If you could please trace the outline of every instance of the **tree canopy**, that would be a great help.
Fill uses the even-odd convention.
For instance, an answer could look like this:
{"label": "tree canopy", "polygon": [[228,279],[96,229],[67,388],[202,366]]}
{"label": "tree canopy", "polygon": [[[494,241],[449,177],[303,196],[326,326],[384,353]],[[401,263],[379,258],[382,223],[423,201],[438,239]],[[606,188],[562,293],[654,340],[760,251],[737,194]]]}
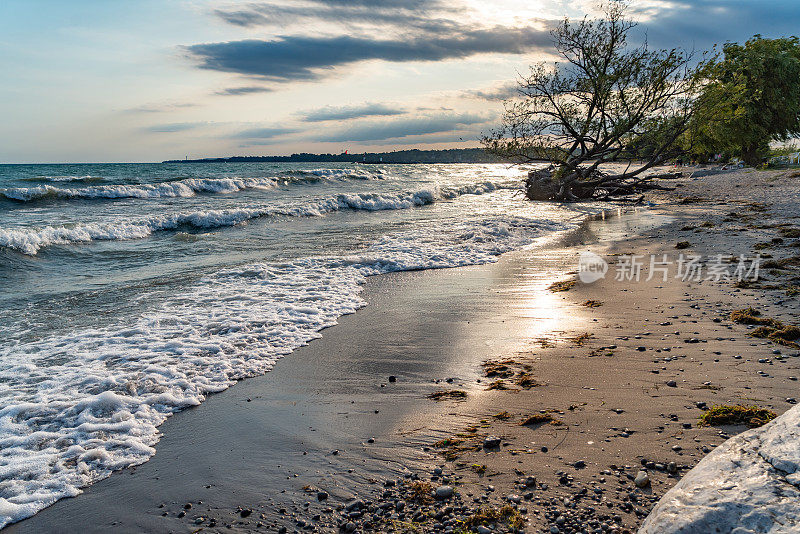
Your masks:
{"label": "tree canopy", "polygon": [[690,140],[694,154],[722,152],[738,155],[749,165],[757,165],[769,152],[769,142],[800,136],[800,40],[796,37],[769,39],[756,35],[744,44],[727,43],[723,46],[721,56],[706,63],[700,73],[704,86],[696,105],[696,113],[692,123]]}

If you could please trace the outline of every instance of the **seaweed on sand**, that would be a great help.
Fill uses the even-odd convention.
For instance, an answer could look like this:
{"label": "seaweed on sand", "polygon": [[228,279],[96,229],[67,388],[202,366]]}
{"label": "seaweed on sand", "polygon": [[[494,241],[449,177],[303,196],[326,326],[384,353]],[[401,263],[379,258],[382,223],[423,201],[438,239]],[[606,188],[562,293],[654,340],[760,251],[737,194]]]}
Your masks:
{"label": "seaweed on sand", "polygon": [[736,405],[716,405],[711,408],[700,417],[698,422],[698,426],[741,425],[743,424],[753,428],[761,426],[767,423],[776,417],[776,413],[770,410],[756,406]]}
{"label": "seaweed on sand", "polygon": [[576,282],[575,280],[567,280],[556,282],[550,285],[548,289],[552,292],[562,292],[570,290],[571,288],[575,286]]}
{"label": "seaweed on sand", "polygon": [[517,509],[510,505],[506,505],[501,508],[489,507],[482,508],[464,520],[463,525],[468,532],[480,526],[484,526],[492,524],[502,523],[513,529],[519,530],[523,528],[525,524],[525,519]]}
{"label": "seaweed on sand", "polygon": [[537,426],[545,424],[558,425],[562,425],[563,421],[554,417],[550,412],[545,412],[536,414],[530,416],[520,423],[520,426]]}
{"label": "seaweed on sand", "polygon": [[467,397],[467,393],[462,390],[439,390],[428,395],[428,398],[438,401],[449,399],[456,400],[462,400]]}

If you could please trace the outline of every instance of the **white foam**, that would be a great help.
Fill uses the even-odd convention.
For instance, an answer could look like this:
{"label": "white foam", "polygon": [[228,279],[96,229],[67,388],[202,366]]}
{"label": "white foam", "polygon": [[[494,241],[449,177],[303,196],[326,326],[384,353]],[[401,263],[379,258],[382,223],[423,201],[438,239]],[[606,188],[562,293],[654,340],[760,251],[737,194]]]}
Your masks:
{"label": "white foam", "polygon": [[[133,198],[144,199],[192,197],[199,193],[233,193],[249,189],[272,188],[282,183],[307,181],[359,179],[364,180],[380,176],[379,173],[370,173],[348,169],[320,169],[309,171],[293,171],[289,177],[275,176],[255,178],[194,178],[151,184],[111,185],[74,188],[57,187],[49,184],[33,187],[0,188],[0,198],[24,202],[53,198],[66,199],[118,199]],[[53,177],[53,181],[88,181],[89,177]]]}
{"label": "white foam", "polygon": [[[152,455],[160,434],[156,428],[174,411],[200,403],[209,393],[221,391],[242,378],[269,372],[276,360],[320,335],[320,331],[365,304],[359,295],[365,276],[407,269],[441,268],[494,261],[498,254],[529,244],[546,229],[551,231],[558,226],[521,217],[490,217],[475,223],[449,219],[383,238],[359,254],[343,257],[315,257],[278,264],[257,264],[221,271],[202,279],[188,293],[173,297],[160,308],[123,327],[88,329],[3,348],[0,354],[0,473],[0,526],[25,518],[60,498],[78,494],[80,489],[120,468],[144,462]],[[390,209],[427,202],[434,194],[417,192],[393,199],[338,196],[335,205],[371,209]]]}
{"label": "white foam", "polygon": [[486,183],[441,189],[434,187],[414,191],[391,194],[353,193],[288,205],[220,210],[208,210],[153,217],[135,222],[83,223],[67,227],[23,228],[0,228],[0,247],[5,247],[30,255],[36,255],[41,248],[51,245],[75,244],[96,241],[140,239],[159,231],[176,229],[182,226],[191,226],[199,228],[213,228],[234,226],[253,219],[272,216],[320,216],[340,210],[359,210],[372,211],[405,209],[427,205],[443,199],[449,200],[465,194],[481,194],[493,191],[504,186],[486,182]]}

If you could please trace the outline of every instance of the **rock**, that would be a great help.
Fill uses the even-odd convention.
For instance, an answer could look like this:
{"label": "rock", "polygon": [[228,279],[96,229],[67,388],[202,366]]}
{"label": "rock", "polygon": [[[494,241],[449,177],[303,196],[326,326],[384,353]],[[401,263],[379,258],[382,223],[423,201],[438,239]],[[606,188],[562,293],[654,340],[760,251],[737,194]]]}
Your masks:
{"label": "rock", "polygon": [[528,487],[535,487],[537,482],[536,478],[532,476],[530,476],[525,479],[525,486]]}
{"label": "rock", "polygon": [[650,479],[648,474],[644,471],[639,471],[634,480],[635,485],[640,488],[644,488],[650,485]]}
{"label": "rock", "polygon": [[493,531],[485,526],[481,525],[477,527],[477,533],[480,534],[491,534]]}
{"label": "rock", "polygon": [[500,445],[502,440],[498,437],[494,436],[489,436],[484,439],[483,446],[485,449],[498,448]]}
{"label": "rock", "polygon": [[388,377],[388,381],[391,383],[395,383],[397,381],[397,377],[393,375],[391,375]]}
{"label": "rock", "polygon": [[666,467],[667,472],[671,474],[674,474],[678,472],[677,464],[674,462],[669,462]]}
{"label": "rock", "polygon": [[677,387],[677,385],[676,381],[672,380],[668,381],[667,380],[666,385],[669,387]]}
{"label": "rock", "polygon": [[318,501],[320,501],[327,500],[329,496],[327,492],[323,491],[318,491],[317,493],[317,497]]}
{"label": "rock", "polygon": [[519,495],[514,494],[510,495],[509,495],[507,500],[516,504],[520,504],[522,499]]}
{"label": "rock", "polygon": [[691,532],[795,532],[799,517],[797,503],[800,498],[797,474],[800,470],[800,449],[797,444],[800,433],[800,406],[792,408],[766,425],[744,432],[725,442],[704,458],[665,494],[642,525],[640,534],[673,534]]}
{"label": "rock", "polygon": [[252,510],[248,509],[242,509],[241,511],[240,509],[239,515],[243,518],[249,517],[252,513]]}
{"label": "rock", "polygon": [[345,509],[349,512],[361,509],[364,505],[363,501],[359,500],[354,500],[346,504]]}
{"label": "rock", "polygon": [[573,467],[576,469],[582,469],[586,467],[586,462],[582,460],[581,460],[574,462]]}
{"label": "rock", "polygon": [[438,486],[435,491],[437,498],[442,499],[447,499],[453,496],[455,490],[450,486]]}

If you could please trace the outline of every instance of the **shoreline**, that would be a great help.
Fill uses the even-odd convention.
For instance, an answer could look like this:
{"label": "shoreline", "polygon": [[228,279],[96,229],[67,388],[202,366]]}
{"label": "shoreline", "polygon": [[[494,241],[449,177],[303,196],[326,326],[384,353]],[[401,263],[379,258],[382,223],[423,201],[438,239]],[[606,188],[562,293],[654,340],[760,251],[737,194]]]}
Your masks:
{"label": "shoreline", "polygon": [[[426,479],[435,484],[451,483],[470,505],[510,503],[526,509],[528,532],[596,520],[623,532],[636,527],[653,503],[711,448],[741,428],[697,428],[693,425],[702,410],[693,403],[752,398],[782,414],[790,406],[798,360],[774,357],[774,345],[748,337],[746,328],[726,321],[725,313],[759,300],[759,291],[719,285],[673,283],[627,286],[607,280],[557,293],[545,290],[550,280],[575,265],[577,246],[560,248],[537,261],[535,249],[504,254],[497,263],[452,269],[396,273],[369,278],[362,294],[369,305],[277,364],[271,372],[209,397],[201,406],[175,414],[163,426],[157,455],[139,467],[127,469],[4,530],[10,532],[102,531],[223,531],[302,529],[311,523],[324,532],[350,522],[361,528],[365,514],[345,522],[335,508],[355,495],[377,503],[387,480]],[[588,222],[588,232],[598,231],[602,245],[589,248],[613,260],[617,253],[672,254],[676,241],[691,237],[689,252],[738,247],[750,252],[755,237],[727,235],[740,219],[724,222],[726,208],[706,201],[678,202],[672,195],[663,200],[673,203],[650,212],[676,218],[664,226],[637,229],[636,217],[622,217],[615,241],[604,234],[609,225]],[[509,358],[529,371],[537,386],[485,391],[494,380],[484,375],[483,362]],[[761,306],[766,315],[786,318],[797,312],[797,299],[772,298]],[[520,419],[547,409],[562,425],[519,426]],[[445,388],[466,390],[466,401],[430,401],[424,395]],[[651,477],[650,493],[636,489],[631,481],[643,464]],[[500,451],[485,451],[480,443],[487,436],[501,437]],[[455,437],[462,440],[458,451],[432,444]],[[534,492],[517,485],[532,475],[539,481]],[[719,201],[728,201],[733,188],[722,188]],[[753,218],[765,218],[764,210],[750,207]],[[588,244],[591,237],[577,232],[575,241]],[[603,303],[598,307],[581,306],[590,299]],[[756,187],[745,178],[741,192]],[[691,180],[682,191],[695,194]],[[504,411],[511,415],[505,419],[491,417]],[[678,473],[665,471],[675,461]],[[773,227],[753,231],[775,234]],[[705,219],[714,219],[714,226],[702,226]],[[317,502],[318,490],[329,497]],[[768,378],[755,374],[766,367]],[[577,344],[582,333],[593,334]]]}

